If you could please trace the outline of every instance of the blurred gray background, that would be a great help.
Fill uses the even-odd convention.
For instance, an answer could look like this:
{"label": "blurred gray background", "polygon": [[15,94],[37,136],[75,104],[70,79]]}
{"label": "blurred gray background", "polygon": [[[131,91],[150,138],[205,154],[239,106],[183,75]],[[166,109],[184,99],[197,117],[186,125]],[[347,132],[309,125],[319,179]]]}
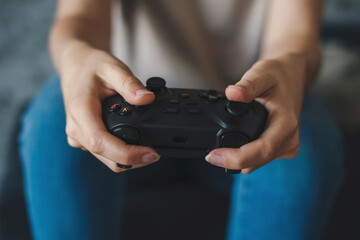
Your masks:
{"label": "blurred gray background", "polygon": [[[0,239],[29,239],[27,223],[22,196],[21,173],[16,150],[16,136],[18,129],[19,115],[27,102],[32,98],[39,88],[47,79],[55,74],[47,52],[47,35],[51,24],[56,2],[52,0],[34,0],[30,1],[10,0],[0,0]],[[329,0],[325,12],[322,36],[324,58],[323,67],[318,81],[312,90],[327,103],[343,132],[347,148],[347,157],[346,166],[348,170],[347,177],[333,211],[326,234],[324,239],[350,239],[347,237],[360,236],[356,229],[360,223],[357,217],[360,213],[359,207],[360,201],[360,196],[358,192],[360,180],[357,173],[359,167],[360,153],[359,149],[360,141],[360,0]]]}

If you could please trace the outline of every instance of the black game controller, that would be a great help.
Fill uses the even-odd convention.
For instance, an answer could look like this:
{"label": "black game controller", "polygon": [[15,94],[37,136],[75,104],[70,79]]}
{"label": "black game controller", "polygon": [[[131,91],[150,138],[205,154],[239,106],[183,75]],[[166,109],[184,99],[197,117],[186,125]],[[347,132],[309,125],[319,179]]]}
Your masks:
{"label": "black game controller", "polygon": [[[179,89],[166,87],[165,79],[154,77],[147,80],[147,89],[155,93],[155,99],[153,103],[143,106],[135,106],[128,103],[119,95],[111,96],[103,101],[103,120],[109,132],[118,137],[129,144],[148,146],[153,148],[162,156],[182,158],[204,157],[212,150],[216,148],[237,148],[258,138],[264,129],[268,113],[264,106],[256,101],[245,103],[228,101],[224,93],[213,90]],[[229,173],[238,173],[242,170],[235,170],[225,169]],[[131,165],[118,165],[124,168],[131,168]]]}

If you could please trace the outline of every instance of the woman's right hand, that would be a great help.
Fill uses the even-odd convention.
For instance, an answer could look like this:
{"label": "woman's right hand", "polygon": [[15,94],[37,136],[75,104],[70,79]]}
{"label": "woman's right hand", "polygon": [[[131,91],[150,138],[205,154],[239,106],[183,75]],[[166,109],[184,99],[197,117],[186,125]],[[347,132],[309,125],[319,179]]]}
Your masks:
{"label": "woman's right hand", "polygon": [[95,49],[85,43],[79,42],[66,48],[61,57],[59,69],[66,114],[66,131],[69,145],[89,151],[114,172],[121,172],[125,170],[116,166],[116,162],[123,165],[131,165],[135,168],[141,167],[157,161],[160,157],[154,149],[142,146],[128,145],[124,142],[107,131],[102,120],[102,107],[101,102],[107,97],[118,93],[125,98],[125,100],[134,105],[143,105],[150,104],[155,98],[154,94],[146,89],[140,81],[134,76],[129,68],[123,63],[105,51]]}

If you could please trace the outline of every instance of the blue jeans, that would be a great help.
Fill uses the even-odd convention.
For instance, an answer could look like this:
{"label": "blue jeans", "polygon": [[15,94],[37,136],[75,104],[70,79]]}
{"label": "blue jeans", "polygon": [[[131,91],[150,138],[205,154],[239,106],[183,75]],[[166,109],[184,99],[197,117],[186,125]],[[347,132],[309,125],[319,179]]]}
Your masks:
{"label": "blue jeans", "polygon": [[161,182],[171,181],[181,172],[187,172],[194,183],[221,192],[231,191],[231,201],[228,220],[227,239],[278,240],[307,239],[319,239],[343,176],[343,150],[341,136],[329,113],[319,100],[310,94],[306,94],[301,120],[300,135],[301,147],[297,157],[290,160],[278,159],[248,175],[239,174],[232,177],[225,174],[222,169],[209,165],[202,159],[191,160],[163,159],[150,166],[120,174],[113,173],[87,152],[69,147],[66,140],[65,127],[65,115],[60,86],[58,78],[54,78],[45,85],[28,108],[22,119],[22,130],[19,138],[24,177],[25,193],[30,222],[34,239],[64,239],[120,239],[121,216],[125,188],[130,184],[144,187]]}

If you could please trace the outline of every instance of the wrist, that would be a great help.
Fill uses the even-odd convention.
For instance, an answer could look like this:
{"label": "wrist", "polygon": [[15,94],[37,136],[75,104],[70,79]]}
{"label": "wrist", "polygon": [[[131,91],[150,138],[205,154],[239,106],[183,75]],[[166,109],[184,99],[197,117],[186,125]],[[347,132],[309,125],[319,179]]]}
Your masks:
{"label": "wrist", "polygon": [[319,45],[314,44],[314,46],[307,48],[303,51],[299,50],[300,51],[289,51],[279,54],[263,54],[260,56],[260,60],[277,60],[284,61],[290,63],[290,65],[294,66],[296,65],[305,72],[305,77],[304,81],[305,85],[305,88],[309,88],[314,81],[317,75],[321,65],[321,49]]}
{"label": "wrist", "polygon": [[73,67],[83,63],[85,59],[86,60],[90,60],[89,55],[93,53],[93,52],[97,50],[91,46],[87,43],[83,41],[78,40],[74,40],[74,41],[69,42],[62,50],[60,54],[58,68],[58,69],[60,76],[62,72],[66,71],[66,70],[68,66]]}

